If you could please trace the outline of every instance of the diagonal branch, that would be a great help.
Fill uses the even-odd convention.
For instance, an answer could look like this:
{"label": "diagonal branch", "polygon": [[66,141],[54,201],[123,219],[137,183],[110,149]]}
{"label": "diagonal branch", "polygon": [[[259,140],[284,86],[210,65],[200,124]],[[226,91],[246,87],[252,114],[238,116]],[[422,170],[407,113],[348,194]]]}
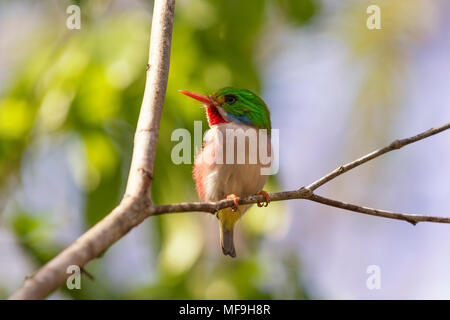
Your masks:
{"label": "diagonal branch", "polygon": [[406,221],[414,225],[420,222],[450,223],[450,217],[428,216],[430,215],[417,214],[399,213],[383,210],[366,207],[339,201],[323,197],[315,194],[311,194],[311,197],[307,198],[309,200],[320,203],[326,205],[335,207],[350,211],[357,212],[369,215],[393,219]]}
{"label": "diagonal branch", "polygon": [[450,128],[450,122],[444,125],[436,128],[432,128],[426,131],[411,137],[403,139],[393,141],[392,143],[385,147],[372,152],[360,158],[345,165],[341,166],[337,168],[333,171],[306,187],[309,190],[313,191],[328,182],[348,171],[371,160],[391,151],[399,149],[407,145],[418,141],[436,134],[441,132]]}
{"label": "diagonal branch", "polygon": [[164,101],[168,77],[175,0],[155,0],[153,13],[148,66],[144,96],[136,129],[131,167],[125,195],[121,202],[114,210],[65,249],[39,269],[35,274],[25,280],[22,286],[9,299],[39,299],[45,297],[65,282],[69,275],[66,271],[68,266],[76,265],[81,268],[90,261],[100,256],[115,242],[121,238],[146,218],[146,209],[151,205],[150,192],[153,176],[153,170],[160,119]]}
{"label": "diagonal branch", "polygon": [[[271,201],[281,201],[295,199],[304,199],[347,210],[380,217],[407,221],[414,225],[420,222],[427,222],[450,223],[450,217],[442,217],[417,214],[398,213],[351,204],[320,196],[314,193],[314,190],[327,183],[344,173],[388,152],[399,149],[407,145],[426,138],[446,130],[450,128],[450,122],[439,127],[430,129],[417,135],[404,139],[396,140],[387,146],[372,152],[358,159],[338,168],[309,185],[298,190],[288,191],[269,194]],[[214,213],[222,209],[233,206],[233,200],[222,200],[215,202],[195,202],[174,204],[155,206],[148,208],[148,215],[159,215],[169,213],[198,211]],[[263,195],[253,195],[239,199],[239,204],[251,204],[264,201]]]}
{"label": "diagonal branch", "polygon": [[[26,279],[22,286],[9,299],[37,299],[44,298],[64,283],[69,274],[65,273],[69,265],[76,265],[81,268],[90,261],[98,257],[118,240],[148,217],[167,213],[199,211],[212,213],[234,205],[233,200],[223,200],[215,202],[193,202],[153,206],[149,195],[153,178],[153,168],[161,114],[167,84],[175,0],[155,0],[150,46],[149,64],[144,95],[136,131],[132,162],[126,192],[120,204],[108,215],[55,257],[43,266],[32,276]],[[381,155],[441,132],[450,128],[450,123],[427,131],[412,137],[395,141],[388,146],[338,168],[308,186],[295,190],[270,194],[271,201],[278,201],[294,199],[304,199],[347,210],[382,217],[407,221],[413,224],[424,221],[450,223],[450,218],[392,212],[364,207],[327,198],[314,194],[316,189],[348,171]],[[240,199],[239,204],[250,204],[264,201],[263,195],[254,195]]]}

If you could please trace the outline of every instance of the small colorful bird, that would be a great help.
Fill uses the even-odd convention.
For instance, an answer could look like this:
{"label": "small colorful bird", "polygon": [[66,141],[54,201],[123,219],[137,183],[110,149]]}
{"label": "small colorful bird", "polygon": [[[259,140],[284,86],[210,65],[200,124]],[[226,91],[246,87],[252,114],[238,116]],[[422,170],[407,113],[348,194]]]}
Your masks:
{"label": "small colorful bird", "polygon": [[[265,148],[266,155],[271,156],[271,143],[270,136],[271,130],[270,111],[262,99],[249,90],[230,87],[225,87],[208,96],[181,90],[180,92],[203,103],[210,129],[205,136],[205,141],[201,152],[195,158],[193,172],[193,177],[196,183],[197,192],[201,201],[218,201],[226,198],[234,201],[234,207],[221,210],[216,213],[219,223],[221,247],[224,255],[236,256],[233,238],[233,230],[236,223],[251,205],[238,205],[239,198],[260,193],[265,197],[265,207],[270,201],[268,194],[262,189],[269,176],[261,174],[261,169],[271,165],[266,160],[262,160],[260,149]],[[255,131],[256,140],[250,138],[248,129]],[[232,142],[233,149],[228,149],[228,142]],[[239,145],[239,138],[244,140],[245,144]],[[259,207],[264,206],[258,202]]]}

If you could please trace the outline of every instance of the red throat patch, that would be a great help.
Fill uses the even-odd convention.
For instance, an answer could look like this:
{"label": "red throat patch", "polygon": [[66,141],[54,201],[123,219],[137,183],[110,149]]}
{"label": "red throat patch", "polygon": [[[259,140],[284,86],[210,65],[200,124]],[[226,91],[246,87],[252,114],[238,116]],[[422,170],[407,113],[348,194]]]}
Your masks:
{"label": "red throat patch", "polygon": [[217,124],[224,123],[225,123],[229,122],[225,120],[221,115],[218,110],[215,106],[208,106],[206,109],[207,115],[207,119],[210,126],[210,127]]}

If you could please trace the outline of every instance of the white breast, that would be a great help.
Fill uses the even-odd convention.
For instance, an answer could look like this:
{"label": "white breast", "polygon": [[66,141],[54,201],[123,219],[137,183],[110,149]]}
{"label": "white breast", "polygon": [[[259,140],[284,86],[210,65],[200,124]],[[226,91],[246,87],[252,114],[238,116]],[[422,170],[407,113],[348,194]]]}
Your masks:
{"label": "white breast", "polygon": [[215,159],[209,158],[197,159],[197,161],[207,161],[211,164],[208,168],[208,173],[204,175],[203,184],[205,191],[205,201],[215,201],[223,199],[229,194],[233,194],[242,197],[255,194],[262,190],[268,176],[261,174],[261,168],[270,166],[266,159],[262,158],[260,151],[265,155],[271,156],[271,148],[270,137],[265,130],[262,131],[253,127],[231,123],[224,123],[212,127],[205,135],[205,148],[203,154],[215,155]]}

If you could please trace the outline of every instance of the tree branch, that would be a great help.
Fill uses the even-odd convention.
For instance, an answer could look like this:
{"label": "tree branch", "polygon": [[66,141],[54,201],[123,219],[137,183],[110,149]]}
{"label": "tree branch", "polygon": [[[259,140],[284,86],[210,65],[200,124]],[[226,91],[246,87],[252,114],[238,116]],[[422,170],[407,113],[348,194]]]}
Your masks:
{"label": "tree branch", "polygon": [[[442,217],[419,214],[398,213],[389,211],[371,208],[343,202],[321,196],[311,192],[305,187],[300,188],[302,189],[269,194],[271,202],[278,201],[283,201],[295,199],[303,199],[355,212],[386,218],[406,221],[414,225],[420,222],[450,223],[450,217]],[[203,212],[207,212],[213,214],[219,210],[233,206],[233,200],[221,200],[216,202],[189,202],[147,207],[146,212],[147,216],[152,216],[173,213],[192,212],[196,211]],[[239,204],[253,204],[259,202],[263,202],[265,198],[261,195],[253,195],[239,199]]]}
{"label": "tree branch", "polygon": [[[161,114],[167,83],[170,54],[170,44],[173,24],[174,0],[155,0],[150,47],[150,52],[145,91],[137,126],[131,167],[126,192],[120,204],[108,215],[55,257],[43,266],[32,276],[26,279],[23,285],[9,299],[36,299],[43,298],[62,285],[68,276],[66,270],[69,265],[77,265],[81,268],[90,261],[100,256],[115,242],[148,217],[168,213],[197,211],[213,213],[234,205],[233,200],[223,200],[215,202],[192,202],[154,206],[149,197],[153,176],[153,168]],[[316,195],[314,191],[321,186],[331,181],[340,175],[358,166],[386,153],[431,136],[450,128],[450,122],[440,127],[429,130],[412,137],[395,141],[386,147],[373,152],[338,168],[311,184],[296,190],[269,194],[271,201],[278,201],[294,199],[304,199],[347,210],[386,218],[402,220],[415,224],[421,221],[450,223],[450,218],[415,214],[397,213],[354,205]],[[239,204],[250,204],[266,200],[261,194],[240,198]]]}
{"label": "tree branch", "polygon": [[345,165],[341,166],[337,168],[333,171],[306,187],[308,189],[312,191],[316,190],[316,189],[340,175],[356,167],[382,155],[391,151],[399,149],[407,145],[418,141],[436,134],[441,132],[450,128],[450,122],[444,125],[437,128],[432,128],[426,131],[414,136],[407,138],[393,141],[392,143],[385,147],[372,152],[360,158]]}
{"label": "tree branch", "polygon": [[[446,130],[450,128],[450,122],[439,127],[430,129],[417,135],[404,139],[396,140],[387,146],[372,152],[354,161],[339,167],[306,187],[302,187],[297,190],[280,192],[269,194],[271,201],[281,201],[295,199],[303,199],[339,208],[350,211],[386,218],[406,221],[414,225],[421,222],[450,223],[450,217],[431,216],[422,214],[417,214],[399,213],[356,205],[328,198],[315,194],[314,190],[336,178],[340,175],[388,152],[399,149],[407,145],[426,138]],[[233,200],[223,200],[215,202],[193,202],[154,206],[147,209],[147,215],[159,215],[168,213],[197,211],[214,213],[222,209],[233,206]],[[261,195],[253,195],[240,199],[239,204],[251,204],[264,201],[266,199]]]}
{"label": "tree branch", "polygon": [[[297,190],[280,192],[269,194],[271,201],[281,201],[295,199],[304,199],[347,210],[370,215],[387,218],[407,221],[414,225],[420,222],[450,223],[450,217],[442,217],[419,214],[398,213],[351,204],[320,196],[314,193],[314,190],[336,178],[340,175],[388,152],[399,149],[407,145],[426,138],[446,130],[450,128],[450,122],[439,127],[430,129],[417,135],[404,139],[396,140],[387,146],[372,152],[354,161],[339,167],[311,184]],[[158,215],[170,213],[199,211],[204,212],[214,213],[222,209],[233,206],[234,201],[225,199],[217,202],[193,202],[154,206],[147,209],[147,215]],[[253,195],[239,199],[239,204],[251,204],[264,201],[266,199],[261,195]]]}
{"label": "tree branch", "polygon": [[450,217],[446,217],[430,216],[421,214],[417,214],[397,213],[389,211],[371,208],[343,202],[323,197],[312,193],[310,197],[306,199],[323,204],[355,212],[381,217],[406,221],[414,225],[415,225],[419,222],[427,222],[446,223],[450,223]]}
{"label": "tree branch", "polygon": [[116,241],[122,237],[146,218],[146,208],[151,207],[150,192],[153,175],[153,170],[161,113],[163,106],[168,77],[171,41],[175,0],[155,0],[153,13],[149,55],[145,90],[135,135],[132,161],[125,195],[120,204],[109,214],[85,233],[72,244],[43,266],[32,276],[27,278],[19,289],[9,299],[39,299],[45,297],[65,282],[69,275],[66,271],[68,266],[75,265],[82,267],[88,262],[100,256]]}

